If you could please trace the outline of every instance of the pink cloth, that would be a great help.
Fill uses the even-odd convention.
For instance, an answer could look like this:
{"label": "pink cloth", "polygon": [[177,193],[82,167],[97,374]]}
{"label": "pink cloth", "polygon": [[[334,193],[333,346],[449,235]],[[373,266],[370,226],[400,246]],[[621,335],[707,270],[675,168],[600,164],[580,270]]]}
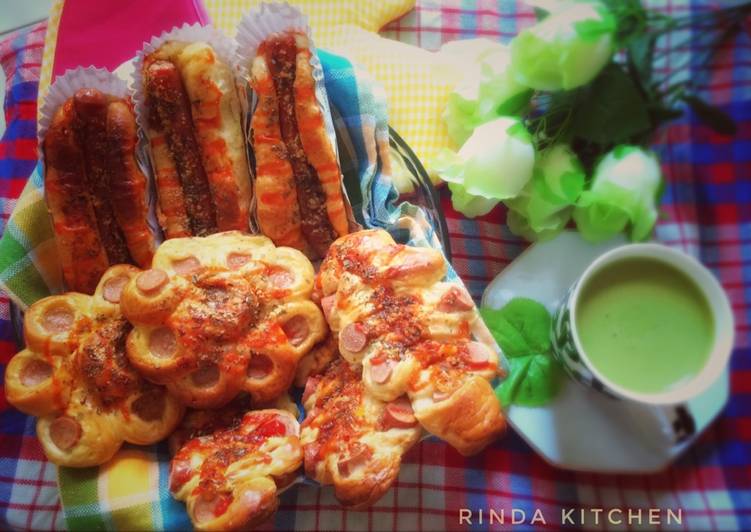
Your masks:
{"label": "pink cloth", "polygon": [[69,69],[91,65],[112,70],[135,55],[145,41],[175,26],[194,22],[209,23],[210,19],[201,0],[66,0],[59,26],[55,62],[53,68],[52,80]]}

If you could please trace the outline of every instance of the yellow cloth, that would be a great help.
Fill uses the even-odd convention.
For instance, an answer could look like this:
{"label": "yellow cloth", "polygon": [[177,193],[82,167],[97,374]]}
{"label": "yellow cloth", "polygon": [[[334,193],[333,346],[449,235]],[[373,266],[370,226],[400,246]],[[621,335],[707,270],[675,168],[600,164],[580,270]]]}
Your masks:
{"label": "yellow cloth", "polygon": [[[415,46],[379,36],[377,32],[389,22],[405,14],[414,7],[415,0],[294,0],[289,2],[308,14],[316,46],[347,57],[355,63],[359,64],[384,86],[389,104],[389,123],[407,142],[431,174],[432,162],[439,149],[450,146],[447,129],[441,117],[451,91],[458,76],[454,75],[450,63],[439,53],[430,52]],[[261,2],[237,0],[206,0],[205,4],[215,24],[229,35],[234,35],[236,26],[243,13]]]}
{"label": "yellow cloth", "polygon": [[[439,149],[451,146],[447,130],[441,116],[454,83],[458,77],[440,53],[429,52],[418,47],[381,37],[376,33],[386,24],[410,11],[415,6],[415,0],[293,0],[288,3],[295,5],[308,15],[316,46],[344,56],[360,65],[384,86],[389,104],[389,123],[406,141],[431,173],[432,162]],[[215,25],[229,35],[233,37],[242,14],[261,3],[257,0],[205,0],[205,5]],[[40,84],[40,97],[45,94],[49,84],[62,0],[57,0],[53,6],[46,41]]]}

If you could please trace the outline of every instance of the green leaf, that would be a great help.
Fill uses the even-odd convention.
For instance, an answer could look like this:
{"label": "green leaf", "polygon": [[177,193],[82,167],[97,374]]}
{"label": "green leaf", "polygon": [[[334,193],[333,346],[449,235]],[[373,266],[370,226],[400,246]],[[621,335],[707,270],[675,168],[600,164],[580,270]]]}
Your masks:
{"label": "green leaf", "polygon": [[546,10],[540,7],[534,7],[534,12],[536,19],[538,22],[544,20],[545,18],[549,16],[549,12]]}
{"label": "green leaf", "polygon": [[617,24],[616,19],[608,9],[602,6],[597,10],[601,16],[601,20],[596,20],[590,19],[579,21],[574,24],[574,28],[578,36],[584,40],[590,42],[598,40],[601,36],[611,34],[615,32],[617,28]]}
{"label": "green leaf", "polygon": [[517,404],[527,406],[542,406],[554,398],[560,387],[562,369],[551,353],[550,331],[552,323],[551,317],[543,305],[533,300],[525,298],[514,298],[499,310],[481,308],[480,313],[508,360],[508,376],[494,391],[502,405]]}
{"label": "green leaf", "polygon": [[638,75],[639,81],[643,87],[648,87],[652,77],[653,65],[653,58],[656,39],[656,35],[644,33],[632,39],[627,47],[629,63]]}
{"label": "green leaf", "polygon": [[550,315],[543,305],[533,300],[526,298],[515,298],[510,301],[500,310],[485,308],[480,309],[480,313],[505,355],[510,358],[548,351],[550,347],[549,333],[551,325]]}
{"label": "green leaf", "polygon": [[717,107],[711,105],[696,96],[689,95],[682,97],[701,121],[718,133],[725,135],[734,135],[737,131],[737,127],[735,121],[726,113]]}
{"label": "green leaf", "polygon": [[571,119],[571,135],[602,145],[625,143],[632,137],[649,129],[651,124],[643,99],[630,77],[617,65],[611,62],[583,92],[579,105]]}

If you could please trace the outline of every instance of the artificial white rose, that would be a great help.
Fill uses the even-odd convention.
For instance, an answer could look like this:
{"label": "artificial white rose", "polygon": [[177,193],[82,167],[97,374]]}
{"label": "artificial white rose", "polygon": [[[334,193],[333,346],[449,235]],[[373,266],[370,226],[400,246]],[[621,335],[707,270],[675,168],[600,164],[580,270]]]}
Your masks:
{"label": "artificial white rose", "polygon": [[[530,135],[519,120],[508,117],[501,117],[477,127],[458,152],[444,149],[436,159],[434,166],[437,173],[444,181],[462,186],[454,189],[468,195],[463,199],[463,203],[468,202],[473,195],[488,200],[502,200],[514,197],[520,192],[531,178],[535,159],[535,152]],[[466,213],[469,217],[478,215]]]}
{"label": "artificial white rose", "polygon": [[539,90],[570,90],[590,82],[610,60],[614,51],[614,36],[617,26],[615,18],[604,5],[598,2],[564,2],[560,8],[535,25],[524,30],[511,41],[512,68],[517,81],[526,86]]}
{"label": "artificial white rose", "polygon": [[455,64],[453,71],[461,77],[450,94],[443,116],[450,137],[457,146],[462,146],[477,126],[502,115],[512,115],[519,111],[529,100],[531,93],[529,88],[520,84],[514,77],[511,68],[511,57],[509,47],[500,43],[481,38],[448,42],[439,50],[445,59]]}
{"label": "artificial white rose", "polygon": [[507,223],[512,232],[529,240],[545,240],[554,236],[563,229],[570,218],[571,212],[582,191],[585,180],[585,173],[577,157],[566,144],[558,144],[546,150],[536,163],[532,178],[517,197],[504,201],[509,209]]}
{"label": "artificial white rose", "polygon": [[628,226],[631,239],[637,241],[647,238],[655,225],[658,215],[657,205],[662,188],[662,176],[658,158],[654,153],[635,146],[620,145],[609,152],[597,165],[590,189],[582,193],[573,215],[579,230],[586,240],[599,241],[605,240],[624,230]]}

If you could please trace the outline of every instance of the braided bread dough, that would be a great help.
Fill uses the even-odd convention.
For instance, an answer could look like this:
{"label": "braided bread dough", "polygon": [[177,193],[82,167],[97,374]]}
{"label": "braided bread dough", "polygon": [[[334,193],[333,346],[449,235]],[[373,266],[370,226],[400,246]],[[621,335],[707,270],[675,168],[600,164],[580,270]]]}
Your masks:
{"label": "braided bread dough", "polygon": [[388,233],[382,230],[368,230],[348,235],[336,240],[322,264],[317,283],[323,309],[333,334],[337,335],[340,354],[351,363],[362,364],[362,379],[367,390],[377,399],[388,402],[407,394],[416,418],[425,429],[443,439],[465,456],[479,452],[505,429],[505,420],[490,383],[499,371],[496,348],[469,295],[461,285],[442,281],[446,273],[445,259],[438,250],[397,245]]}
{"label": "braided bread dough", "polygon": [[170,474],[170,489],[176,499],[186,501],[188,513],[196,530],[225,530],[246,529],[261,523],[274,513],[279,503],[277,491],[290,483],[303,458],[299,435],[300,427],[294,416],[284,410],[268,409],[248,412],[234,426],[189,440],[177,452],[172,460]]}
{"label": "braided bread dough", "polygon": [[[322,373],[309,378],[303,399],[307,414],[302,424],[301,440],[303,444],[305,473],[322,484],[334,484],[336,498],[345,506],[360,509],[370,506],[386,493],[398,475],[403,454],[418,441],[422,432],[405,397],[386,404],[375,398],[363,384],[359,369],[338,356]],[[394,423],[394,416],[400,419]]]}
{"label": "braided bread dough", "polygon": [[135,326],[127,340],[127,353],[132,364],[148,379],[164,385],[187,405],[196,408],[217,408],[227,403],[243,389],[258,403],[271,401],[287,390],[292,382],[299,359],[327,334],[325,322],[319,307],[310,300],[314,274],[312,265],[302,253],[291,248],[277,247],[267,238],[230,231],[209,236],[166,240],[157,250],[150,270],[141,273],[124,288],[121,305],[124,314]]}
{"label": "braided bread dough", "polygon": [[124,441],[146,445],[162,440],[177,426],[184,412],[182,404],[162,387],[148,382],[136,373],[125,356],[125,340],[131,326],[121,316],[119,303],[124,285],[141,272],[137,267],[117,264],[105,271],[93,296],[71,293],[44,298],[30,307],[25,316],[24,331],[27,347],[11,359],[5,374],[5,390],[9,402],[23,412],[38,417],[37,434],[47,457],[55,464],[74,467],[85,467],[103,464],[112,457]]}

